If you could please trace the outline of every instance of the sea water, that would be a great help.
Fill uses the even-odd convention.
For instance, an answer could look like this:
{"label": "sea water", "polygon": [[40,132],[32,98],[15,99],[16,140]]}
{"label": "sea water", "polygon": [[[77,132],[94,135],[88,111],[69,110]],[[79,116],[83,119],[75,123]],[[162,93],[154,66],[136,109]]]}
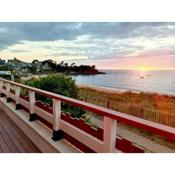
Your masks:
{"label": "sea water", "polygon": [[90,86],[100,87],[104,87],[113,89],[117,89],[129,91],[133,91],[152,92],[166,94],[175,95],[175,71],[173,70],[156,70],[152,71],[143,70],[145,71],[139,70],[109,70],[100,70],[102,71],[106,73],[107,74],[89,75],[77,75],[72,77],[76,80],[77,85],[78,84],[82,84]]}

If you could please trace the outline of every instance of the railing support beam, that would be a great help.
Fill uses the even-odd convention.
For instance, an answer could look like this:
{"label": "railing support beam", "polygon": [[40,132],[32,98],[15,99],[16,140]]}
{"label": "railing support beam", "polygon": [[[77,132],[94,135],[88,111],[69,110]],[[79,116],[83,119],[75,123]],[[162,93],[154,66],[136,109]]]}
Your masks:
{"label": "railing support beam", "polygon": [[22,107],[20,103],[19,104],[20,92],[20,87],[19,86],[15,86],[15,96],[16,106],[16,110],[20,110]]}
{"label": "railing support beam", "polygon": [[7,101],[7,103],[11,102],[10,93],[10,83],[7,83],[6,88]]}
{"label": "railing support beam", "polygon": [[63,138],[63,132],[60,128],[61,112],[61,102],[62,101],[53,99],[53,135],[52,139],[55,141],[59,140]]}
{"label": "railing support beam", "polygon": [[114,120],[105,116],[104,117],[104,136],[103,134],[104,140],[104,152],[107,153],[114,152],[115,148],[116,140],[116,129],[117,125],[116,127],[117,123],[116,120]]}
{"label": "railing support beam", "polygon": [[29,121],[34,121],[38,118],[37,117],[35,113],[35,92],[31,91],[29,91],[29,108],[30,116]]}
{"label": "railing support beam", "polygon": [[3,92],[2,94],[3,86],[3,81],[0,81],[0,97],[3,97]]}

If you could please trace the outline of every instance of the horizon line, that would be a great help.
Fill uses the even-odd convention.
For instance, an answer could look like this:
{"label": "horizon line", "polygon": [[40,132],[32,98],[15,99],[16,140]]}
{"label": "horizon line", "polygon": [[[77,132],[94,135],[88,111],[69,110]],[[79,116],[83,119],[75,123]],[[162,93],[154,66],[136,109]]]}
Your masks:
{"label": "horizon line", "polygon": [[175,68],[154,68],[146,69],[142,70],[138,68],[98,68],[101,70],[131,70],[144,71],[150,71],[154,70],[152,71],[166,70],[175,70]]}

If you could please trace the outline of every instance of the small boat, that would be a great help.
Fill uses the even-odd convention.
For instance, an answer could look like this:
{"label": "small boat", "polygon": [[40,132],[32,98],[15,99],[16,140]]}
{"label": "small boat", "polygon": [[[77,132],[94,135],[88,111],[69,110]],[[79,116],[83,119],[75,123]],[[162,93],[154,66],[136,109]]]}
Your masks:
{"label": "small boat", "polygon": [[153,76],[149,74],[148,74],[147,76]]}
{"label": "small boat", "polygon": [[145,77],[142,76],[139,78],[143,79]]}

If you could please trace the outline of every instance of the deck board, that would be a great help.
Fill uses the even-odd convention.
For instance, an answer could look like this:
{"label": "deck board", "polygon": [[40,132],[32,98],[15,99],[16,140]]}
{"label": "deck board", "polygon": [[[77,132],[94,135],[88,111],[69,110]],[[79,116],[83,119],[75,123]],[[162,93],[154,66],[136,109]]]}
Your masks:
{"label": "deck board", "polygon": [[[8,134],[8,135],[10,138],[13,144],[13,147],[17,147],[18,152],[22,152],[25,153],[26,151],[23,147],[20,142],[21,141],[16,138],[17,136],[17,135],[14,129],[13,128],[14,128],[14,125],[10,122],[10,121],[9,119],[9,123],[8,125],[7,118],[3,117],[1,115],[2,114],[0,110],[0,121],[1,125],[0,124],[1,129],[3,126],[3,128]],[[13,127],[12,126],[11,128],[12,124],[13,126]],[[4,116],[4,114],[2,115]]]}
{"label": "deck board", "polygon": [[7,132],[3,126],[2,125],[1,126],[2,122],[0,122],[0,132],[3,138],[8,146],[10,150],[10,152],[14,152],[14,153],[18,152],[18,148],[17,150],[16,146],[12,146],[13,144],[12,140],[11,139],[7,133]]}
{"label": "deck board", "polygon": [[37,153],[41,151],[27,138],[27,137],[21,130],[7,115],[4,111],[0,110],[0,153],[4,152],[5,153]]}

